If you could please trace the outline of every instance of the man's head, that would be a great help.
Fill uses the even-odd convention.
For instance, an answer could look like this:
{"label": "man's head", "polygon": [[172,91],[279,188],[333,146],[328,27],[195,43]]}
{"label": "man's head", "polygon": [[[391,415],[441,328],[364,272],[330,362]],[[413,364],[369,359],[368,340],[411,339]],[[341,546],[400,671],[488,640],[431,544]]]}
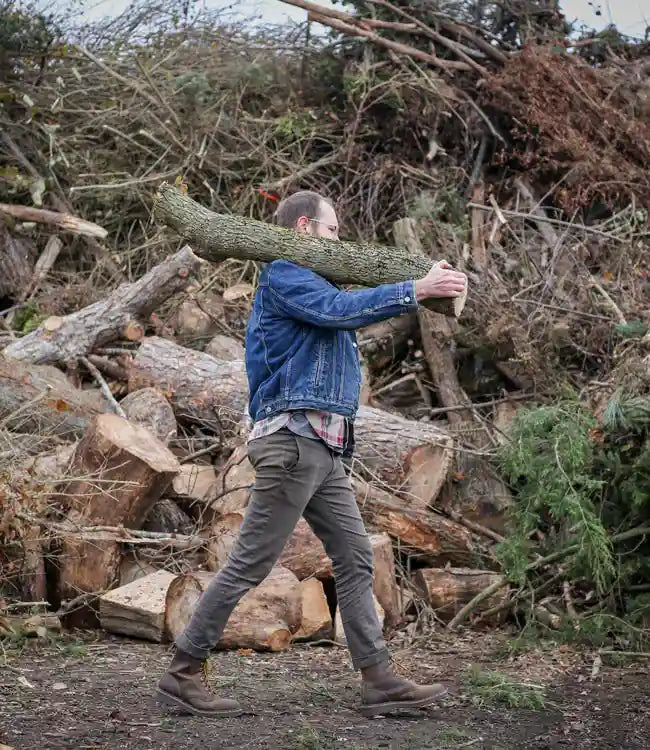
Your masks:
{"label": "man's head", "polygon": [[279,226],[292,229],[299,232],[330,239],[338,239],[339,226],[336,212],[330,200],[312,191],[299,191],[281,201],[275,214],[276,222]]}

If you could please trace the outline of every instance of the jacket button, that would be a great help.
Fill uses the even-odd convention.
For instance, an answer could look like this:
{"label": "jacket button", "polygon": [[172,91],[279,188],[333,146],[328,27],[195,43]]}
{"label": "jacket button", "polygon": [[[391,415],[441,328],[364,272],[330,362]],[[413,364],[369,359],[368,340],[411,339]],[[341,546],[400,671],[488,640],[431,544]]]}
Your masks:
{"label": "jacket button", "polygon": [[266,413],[270,413],[271,411],[271,407],[268,407],[268,405],[265,409]]}
{"label": "jacket button", "polygon": [[353,348],[357,349],[355,348],[357,348],[357,343],[353,343]]}
{"label": "jacket button", "polygon": [[409,296],[406,296],[404,299],[405,302],[408,303],[412,300],[411,299]]}

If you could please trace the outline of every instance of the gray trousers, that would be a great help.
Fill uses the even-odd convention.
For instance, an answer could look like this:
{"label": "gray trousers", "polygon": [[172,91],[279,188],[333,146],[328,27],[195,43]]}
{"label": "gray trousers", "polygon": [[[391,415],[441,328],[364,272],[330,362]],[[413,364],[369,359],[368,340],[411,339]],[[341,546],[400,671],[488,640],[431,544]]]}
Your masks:
{"label": "gray trousers", "polygon": [[344,629],[354,668],[361,669],[388,660],[388,653],[373,601],[373,563],[371,546],[342,460],[320,441],[298,436],[286,429],[249,442],[248,458],[256,471],[256,480],[239,536],[226,562],[200,599],[186,629],[175,641],[179,649],[197,658],[205,658],[220,639],[230,614],[245,593],[264,580],[279,557],[298,520],[303,516],[323,543],[333,565],[338,602]]}

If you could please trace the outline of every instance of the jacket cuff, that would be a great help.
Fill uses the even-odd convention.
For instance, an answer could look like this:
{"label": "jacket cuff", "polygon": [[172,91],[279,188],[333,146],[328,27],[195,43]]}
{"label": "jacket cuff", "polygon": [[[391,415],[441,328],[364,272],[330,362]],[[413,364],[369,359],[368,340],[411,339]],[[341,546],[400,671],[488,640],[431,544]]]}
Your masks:
{"label": "jacket cuff", "polygon": [[398,301],[404,308],[405,312],[417,310],[418,304],[416,298],[415,283],[414,279],[406,282],[399,282],[397,285],[397,297]]}

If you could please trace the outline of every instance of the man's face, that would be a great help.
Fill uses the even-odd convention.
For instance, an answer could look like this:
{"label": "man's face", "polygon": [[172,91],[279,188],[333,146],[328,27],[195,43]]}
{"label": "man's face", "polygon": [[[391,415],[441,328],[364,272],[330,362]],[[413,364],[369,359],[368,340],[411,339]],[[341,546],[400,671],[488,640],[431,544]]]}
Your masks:
{"label": "man's face", "polygon": [[328,239],[338,240],[339,236],[339,227],[337,215],[333,207],[325,201],[321,202],[316,216],[312,217],[301,217],[298,221],[296,227],[297,231]]}

